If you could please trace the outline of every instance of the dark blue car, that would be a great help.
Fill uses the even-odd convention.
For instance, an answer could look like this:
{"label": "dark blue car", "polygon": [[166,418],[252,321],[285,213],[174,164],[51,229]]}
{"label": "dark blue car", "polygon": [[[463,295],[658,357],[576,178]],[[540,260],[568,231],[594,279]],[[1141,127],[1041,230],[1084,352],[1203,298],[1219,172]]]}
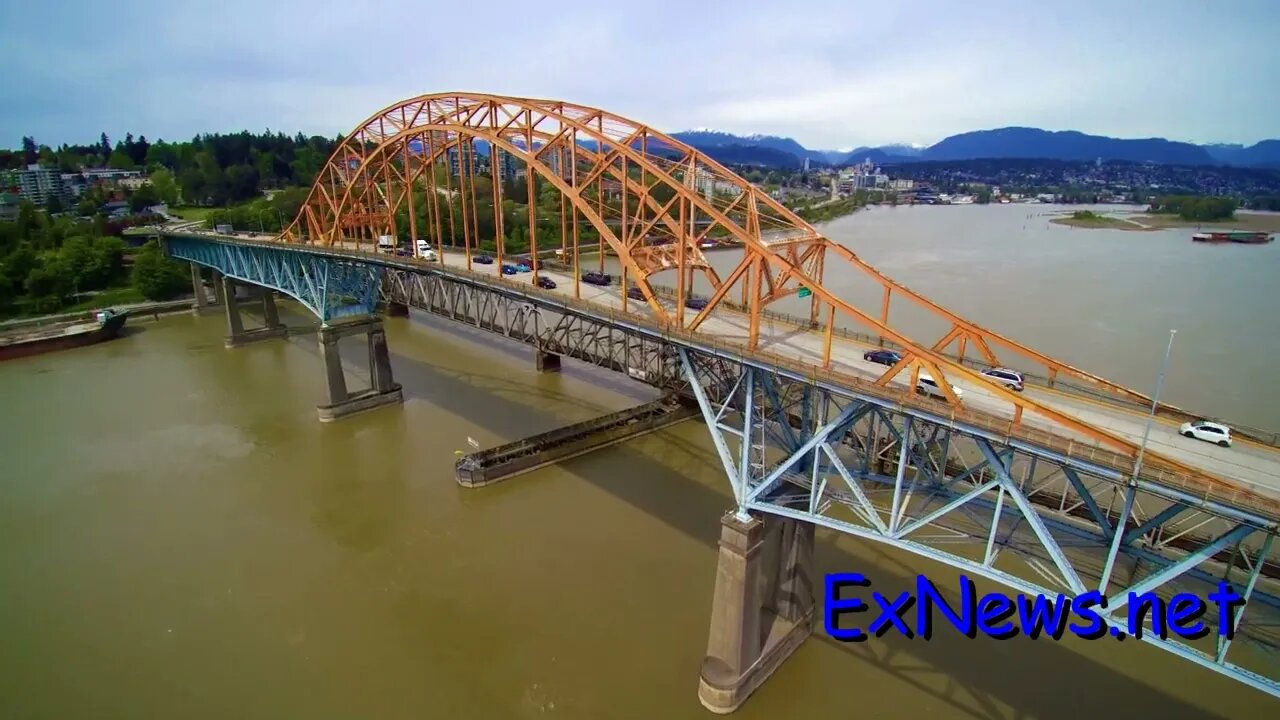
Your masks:
{"label": "dark blue car", "polygon": [[518,271],[516,267],[512,265],[504,263],[501,268],[502,275],[515,275]]}
{"label": "dark blue car", "polygon": [[863,357],[865,361],[891,366],[895,365],[901,360],[901,356],[897,352],[888,350],[873,350],[864,353]]}
{"label": "dark blue car", "polygon": [[487,265],[494,263],[494,259],[490,256],[486,255],[479,255],[472,259],[474,263]]}

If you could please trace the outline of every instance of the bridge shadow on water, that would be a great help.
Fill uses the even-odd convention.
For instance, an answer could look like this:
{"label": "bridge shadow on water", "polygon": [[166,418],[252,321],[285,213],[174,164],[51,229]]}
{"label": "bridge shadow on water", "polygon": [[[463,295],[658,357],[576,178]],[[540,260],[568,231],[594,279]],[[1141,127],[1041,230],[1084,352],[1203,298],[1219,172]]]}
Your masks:
{"label": "bridge shadow on water", "polygon": [[[969,640],[940,623],[932,641],[911,640],[894,633],[868,643],[843,643],[824,634],[820,616],[810,642],[837,649],[869,667],[871,680],[840,689],[820,686],[817,676],[788,674],[803,658],[804,649],[780,668],[777,679],[788,684],[790,692],[842,692],[874,684],[875,674],[882,673],[953,708],[954,713],[984,720],[1012,720],[1024,718],[1076,718],[1088,714],[1111,716],[1121,712],[1139,712],[1148,718],[1226,718],[1170,695],[1163,690],[1049,639]],[[700,419],[695,419],[637,442],[663,441],[662,462],[626,443],[563,463],[558,467],[703,544],[711,554],[717,553],[721,517],[732,503],[729,494],[689,478],[722,475],[724,471],[709,444],[691,441],[694,432],[707,433]],[[525,377],[513,380],[498,374],[450,369],[398,353],[393,340],[390,347],[394,374],[406,397],[418,399],[511,439],[565,423],[563,416],[537,407],[537,399],[602,412],[615,409],[567,395],[555,386],[533,387]],[[860,570],[872,577],[875,589],[891,597],[913,588],[922,568],[939,565],[872,542],[860,542],[856,553],[838,543],[836,534],[823,531],[817,535],[815,592],[821,613],[822,573]],[[446,334],[450,343],[464,340],[533,364],[530,347],[435,317],[422,318],[415,310],[412,324]],[[647,400],[628,377],[610,383],[611,372],[565,359],[564,374]],[[343,348],[347,372],[367,373],[365,354]],[[1196,669],[1198,686],[1221,688],[1235,685]],[[304,327],[290,341],[316,355],[320,352]],[[537,482],[537,472],[512,481]],[[861,616],[864,625],[874,617],[874,610]],[[608,471],[620,464],[628,468],[626,473]],[[938,581],[955,574],[943,568]],[[769,682],[755,694],[769,693]],[[741,712],[751,712],[750,700]],[[460,491],[483,494],[484,489]]]}

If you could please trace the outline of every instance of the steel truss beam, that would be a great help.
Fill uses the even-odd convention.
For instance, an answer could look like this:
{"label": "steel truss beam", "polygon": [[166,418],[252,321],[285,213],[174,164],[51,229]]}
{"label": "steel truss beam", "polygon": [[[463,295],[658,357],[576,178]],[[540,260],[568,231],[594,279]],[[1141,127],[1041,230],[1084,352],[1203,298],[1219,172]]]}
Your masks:
{"label": "steel truss beam", "polygon": [[[1033,595],[1076,597],[1102,586],[1108,601],[1105,623],[1127,631],[1129,593],[1153,593],[1167,602],[1175,593],[1194,592],[1204,599],[1225,578],[1249,602],[1239,613],[1236,644],[1246,643],[1253,651],[1232,655],[1233,641],[1224,638],[1201,647],[1157,636],[1148,613],[1143,641],[1280,698],[1280,668],[1264,662],[1280,643],[1280,599],[1274,578],[1264,577],[1265,558],[1277,530],[1268,518],[1212,513],[1137,489],[1071,459],[1041,455],[898,409],[826,389],[811,388],[806,415],[793,401],[786,407],[789,429],[760,433],[758,423],[783,423],[776,403],[791,383],[759,368],[743,367],[733,391],[717,400],[695,392],[725,468],[739,513],[760,512],[807,521],[840,532],[887,544]],[[686,377],[692,381],[706,355],[679,350]],[[732,460],[750,446],[750,456],[770,458],[770,463],[745,468]],[[1112,499],[1131,490],[1139,499],[1117,512]],[[1190,529],[1177,526],[1190,513],[1200,520]],[[773,387],[748,397],[747,388]],[[1242,560],[1246,570],[1232,569]]]}
{"label": "steel truss beam", "polygon": [[[1272,519],[1144,480],[1131,481],[1118,471],[928,412],[760,362],[749,355],[654,330],[625,316],[601,315],[598,310],[526,286],[388,259],[375,261],[381,268],[380,296],[551,352],[622,372],[651,385],[686,394],[699,403],[740,513],[761,512],[812,522],[829,529],[890,545],[1031,594],[1077,596],[1083,589],[1100,588],[1115,599],[1137,589],[1167,596],[1190,589],[1203,597],[1224,578],[1249,600],[1240,613],[1236,642],[1221,641],[1205,650],[1144,633],[1143,641],[1279,697],[1280,672],[1233,661],[1261,647],[1271,651],[1277,646],[1275,567],[1264,562],[1277,527]],[[257,260],[205,245],[225,245],[221,241],[194,239],[186,245],[170,240],[171,254],[218,268],[234,277],[274,287],[323,308],[308,282],[291,282],[287,270],[261,271],[287,259],[269,254]],[[300,248],[289,252],[325,256],[334,252]],[[306,258],[289,257],[296,267],[311,267]]]}
{"label": "steel truss beam", "polygon": [[270,247],[213,242],[197,238],[174,236],[166,239],[167,253],[173,258],[185,260],[216,269],[224,275],[240,281],[278,290],[296,299],[325,323],[348,316],[365,315],[374,313],[383,270],[377,266],[314,253],[303,252],[287,246]]}
{"label": "steel truss beam", "polygon": [[[441,249],[446,225],[450,245],[468,248],[479,241],[476,194],[501,205],[501,184],[475,183],[475,176],[525,172],[526,190],[513,199],[528,203],[530,231],[558,226],[561,249],[579,276],[579,248],[603,255],[607,249],[620,258],[623,285],[634,284],[656,317],[671,325],[692,330],[739,294],[749,321],[748,348],[759,348],[761,316],[771,302],[803,292],[811,297],[806,328],[814,328],[825,315],[824,366],[831,371],[832,330],[837,318],[900,350],[904,358],[880,379],[928,371],[954,406],[967,407],[951,390],[950,378],[983,383],[975,368],[1019,362],[1046,382],[1127,405],[1149,405],[1146,395],[1069,365],[969,321],[884,275],[849,249],[830,240],[775,199],[695,149],[641,123],[602,110],[562,101],[454,91],[421,95],[392,104],[368,116],[333,150],[295,221],[280,234],[281,242],[371,247],[379,235],[431,237]],[[994,391],[1008,406],[1014,424],[1023,423],[1023,412],[1086,437],[1133,457],[1137,445],[1103,428],[1089,426],[1032,399],[996,386]],[[861,310],[828,291],[821,283],[826,263],[835,263],[883,292],[879,312]],[[949,328],[935,343],[907,338],[889,314],[892,298],[905,299]],[[706,240],[728,240],[744,248],[743,259],[723,281],[710,266],[701,250]],[[653,275],[670,270],[677,275],[674,318],[654,297]],[[683,312],[695,271],[705,274],[712,290],[705,307],[693,315]],[[559,207],[538,221],[537,183],[551,184],[560,195]],[[1197,477],[1197,471],[1168,457],[1151,457],[1170,473]],[[494,212],[497,256],[503,258],[503,216]],[[476,171],[477,142],[486,146],[487,170]],[[1188,418],[1188,412],[1163,404],[1158,410],[1167,417]],[[454,177],[462,201],[454,218]],[[596,237],[579,238],[580,219]],[[537,256],[536,232],[530,232],[530,251]],[[442,219],[441,189],[448,220]],[[967,347],[980,362],[965,357]]]}

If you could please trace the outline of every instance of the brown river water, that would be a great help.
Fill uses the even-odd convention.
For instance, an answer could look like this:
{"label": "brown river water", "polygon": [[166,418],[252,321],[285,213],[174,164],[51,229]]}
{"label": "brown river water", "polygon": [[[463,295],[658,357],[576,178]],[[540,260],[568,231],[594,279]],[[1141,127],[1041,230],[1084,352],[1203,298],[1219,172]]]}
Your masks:
{"label": "brown river water", "polygon": [[[313,334],[227,351],[222,317],[182,315],[135,323],[129,336],[103,345],[0,364],[0,718],[710,718],[696,698],[698,668],[706,645],[720,517],[732,500],[706,431],[697,420],[488,488],[465,490],[452,480],[455,454],[531,434],[650,399],[654,391],[613,373],[567,362],[562,374],[536,374],[530,349],[417,315],[386,320],[393,365],[406,404],[324,426],[315,420],[324,374]],[[1016,337],[1092,367],[1104,361],[1116,379],[1154,377],[1169,322],[1180,329],[1169,395],[1274,427],[1277,389],[1262,371],[1277,345],[1276,247],[1192,249],[1178,236],[1047,228],[1027,207],[875,210],[837,221],[826,229],[904,282]],[[929,643],[894,636],[848,645],[823,637],[820,623],[814,636],[735,714],[742,718],[1071,718],[1129,713],[1152,718],[1275,718],[1280,703],[1264,695],[1134,641],[969,640],[944,628]],[[820,530],[816,552],[819,571],[863,571],[883,593],[905,590],[919,572],[954,588],[956,572],[904,552]],[[282,316],[299,329],[312,321],[294,305]],[[1028,249],[1006,239],[1026,222]]]}

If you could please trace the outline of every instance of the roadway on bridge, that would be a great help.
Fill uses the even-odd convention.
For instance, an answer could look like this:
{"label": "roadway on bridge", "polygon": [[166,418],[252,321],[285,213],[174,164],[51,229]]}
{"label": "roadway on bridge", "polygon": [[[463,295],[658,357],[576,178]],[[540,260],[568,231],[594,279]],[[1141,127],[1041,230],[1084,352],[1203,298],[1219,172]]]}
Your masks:
{"label": "roadway on bridge", "polygon": [[[1150,451],[1204,471],[1237,482],[1263,494],[1280,497],[1280,451],[1264,446],[1238,441],[1229,449],[1179,435],[1177,426],[1158,421],[1153,425],[1147,447]],[[1137,443],[1141,443],[1147,418],[1126,408],[1112,407],[1099,402],[1082,402],[1061,393],[1028,386],[1024,394],[1043,405]],[[813,365],[822,365],[823,334],[762,317],[760,325],[760,348]],[[863,353],[874,346],[836,336],[832,349],[832,369],[872,381],[888,368],[863,360]],[[698,333],[746,345],[749,320],[745,314],[719,307],[699,326]],[[966,406],[1008,420],[1013,417],[1013,406],[993,393],[986,385],[958,379],[953,383],[962,389]],[[582,299],[621,311],[622,303],[617,285],[606,288],[580,283]],[[1097,441],[1064,428],[1051,421],[1028,413],[1023,416],[1024,423],[1088,445],[1096,445]],[[472,264],[472,271],[502,278],[506,282],[530,284],[531,273],[502,277],[497,265]],[[555,291],[572,297],[574,281],[571,274],[542,270],[538,273],[558,283]],[[464,254],[447,252],[444,258],[446,266],[466,268]],[[645,316],[652,314],[645,302],[629,300],[628,312]],[[904,373],[890,382],[904,388],[909,387],[910,377]],[[672,310],[674,302],[661,299],[662,304]]]}

